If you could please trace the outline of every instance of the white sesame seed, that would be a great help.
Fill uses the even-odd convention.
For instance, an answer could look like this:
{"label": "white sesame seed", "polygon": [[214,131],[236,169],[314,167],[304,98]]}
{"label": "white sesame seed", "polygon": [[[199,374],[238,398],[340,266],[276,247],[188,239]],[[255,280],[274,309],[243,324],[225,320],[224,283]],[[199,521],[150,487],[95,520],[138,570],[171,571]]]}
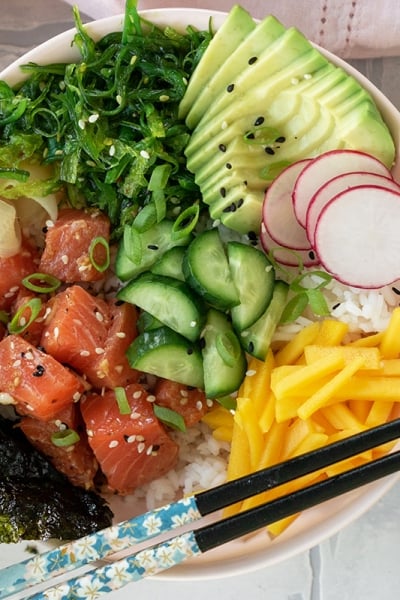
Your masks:
{"label": "white sesame seed", "polygon": [[126,337],[126,333],[121,331],[122,332],[118,332],[116,333],[116,337],[123,339]]}
{"label": "white sesame seed", "polygon": [[305,80],[308,80],[312,78],[312,74],[308,73],[305,73],[307,74],[303,74],[305,75],[303,76]]}
{"label": "white sesame seed", "polygon": [[61,260],[65,265],[68,264],[69,261],[69,257],[65,254],[61,256]]}
{"label": "white sesame seed", "polygon": [[138,444],[137,449],[139,454],[143,453],[143,452],[145,449],[145,444],[142,442]]}
{"label": "white sesame seed", "polygon": [[85,129],[86,124],[84,120],[83,119],[79,119],[78,124],[79,128],[83,130]]}
{"label": "white sesame seed", "polygon": [[131,412],[130,417],[130,419],[134,420],[139,419],[141,415],[140,414],[140,413],[135,412]]}
{"label": "white sesame seed", "polygon": [[14,361],[13,366],[14,367],[19,367],[21,365],[21,361],[22,360],[18,359]]}
{"label": "white sesame seed", "polygon": [[23,327],[27,324],[27,319],[23,316],[21,316],[19,320],[19,325]]}
{"label": "white sesame seed", "polygon": [[187,389],[181,389],[180,391],[180,395],[183,397],[188,397],[189,394]]}
{"label": "white sesame seed", "polygon": [[122,96],[118,94],[116,97],[116,101],[120,106],[122,102]]}
{"label": "white sesame seed", "polygon": [[147,448],[146,453],[146,455],[150,456],[152,454],[153,450],[153,446],[151,445]]}
{"label": "white sesame seed", "polygon": [[25,353],[24,357],[29,360],[32,360],[33,359],[33,355],[31,351],[29,351]]}
{"label": "white sesame seed", "polygon": [[201,410],[203,409],[203,405],[202,400],[201,402],[200,400],[196,402],[196,409],[200,411]]}
{"label": "white sesame seed", "polygon": [[112,144],[109,149],[109,154],[110,156],[114,156],[115,154],[116,149],[115,148],[114,144]]}
{"label": "white sesame seed", "polygon": [[79,392],[75,392],[73,395],[73,401],[75,402],[79,401],[79,400],[81,397],[81,393]]}
{"label": "white sesame seed", "polygon": [[95,123],[99,118],[99,114],[98,113],[94,113],[88,117],[88,121],[91,123]]}
{"label": "white sesame seed", "polygon": [[126,438],[126,442],[130,444],[132,443],[136,440],[136,436],[134,435],[130,435],[130,436]]}
{"label": "white sesame seed", "polygon": [[186,77],[183,77],[182,80],[185,85],[189,84],[188,83],[188,81]]}
{"label": "white sesame seed", "polygon": [[256,374],[256,370],[252,369],[250,369],[246,371],[246,376],[251,377],[255,375]]}
{"label": "white sesame seed", "polygon": [[142,395],[142,391],[140,390],[138,390],[133,393],[133,398],[136,399],[140,398]]}
{"label": "white sesame seed", "polygon": [[16,402],[15,400],[9,393],[5,392],[0,392],[0,405],[9,405],[16,404]]}
{"label": "white sesame seed", "polygon": [[162,102],[167,102],[170,98],[169,96],[164,94],[159,97],[159,100]]}
{"label": "white sesame seed", "polygon": [[104,353],[105,352],[104,348],[98,347],[95,348],[95,353],[99,355]]}
{"label": "white sesame seed", "polygon": [[151,403],[154,402],[155,402],[156,398],[154,395],[148,395],[146,399],[147,401]]}
{"label": "white sesame seed", "polygon": [[291,84],[293,85],[297,85],[299,83],[299,79],[295,77],[294,76],[291,80]]}
{"label": "white sesame seed", "polygon": [[194,320],[190,322],[190,327],[191,327],[193,328],[197,326],[197,321]]}
{"label": "white sesame seed", "polygon": [[212,399],[207,399],[206,402],[207,407],[210,408],[214,405],[212,404],[214,404]]}
{"label": "white sesame seed", "polygon": [[136,435],[136,440],[139,442],[144,442],[145,439],[143,435]]}
{"label": "white sesame seed", "polygon": [[120,443],[116,440],[112,440],[109,444],[109,448],[114,448],[118,446],[119,444]]}
{"label": "white sesame seed", "polygon": [[56,325],[56,328],[55,326],[53,332],[55,339],[58,339],[59,335],[59,329]]}
{"label": "white sesame seed", "polygon": [[84,357],[88,357],[90,354],[91,353],[87,350],[81,350],[79,354],[80,354],[80,356]]}
{"label": "white sesame seed", "polygon": [[51,228],[54,227],[54,222],[51,220],[46,220],[45,225],[47,228]]}
{"label": "white sesame seed", "polygon": [[150,158],[150,154],[145,150],[141,150],[140,152],[140,156],[143,158],[148,160]]}
{"label": "white sesame seed", "polygon": [[19,287],[17,286],[12,286],[9,290],[9,292],[14,293],[18,291],[19,289]]}
{"label": "white sesame seed", "polygon": [[93,437],[94,433],[93,430],[87,429],[87,431],[86,432],[88,437]]}
{"label": "white sesame seed", "polygon": [[96,311],[95,314],[96,319],[100,322],[103,322],[104,321],[104,317],[102,313],[98,311]]}

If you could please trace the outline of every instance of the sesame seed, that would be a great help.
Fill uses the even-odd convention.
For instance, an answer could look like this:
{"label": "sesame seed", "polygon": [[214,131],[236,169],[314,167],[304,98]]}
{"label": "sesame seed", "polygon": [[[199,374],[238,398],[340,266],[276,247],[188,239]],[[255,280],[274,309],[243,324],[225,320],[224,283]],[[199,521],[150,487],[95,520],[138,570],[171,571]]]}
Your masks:
{"label": "sesame seed", "polygon": [[136,436],[135,435],[131,435],[125,438],[127,443],[131,444],[132,443],[136,440]]}
{"label": "sesame seed", "polygon": [[226,89],[228,93],[229,93],[233,92],[234,88],[235,87],[233,83],[232,83],[228,85]]}
{"label": "sesame seed", "polygon": [[149,159],[150,158],[150,154],[145,150],[141,150],[140,152],[140,156],[145,159]]}
{"label": "sesame seed", "polygon": [[119,93],[116,97],[116,102],[120,105],[122,104],[122,100],[123,100],[121,95]]}
{"label": "sesame seed", "polygon": [[72,397],[74,402],[75,402],[79,401],[81,397],[81,393],[79,392],[75,392]]}
{"label": "sesame seed", "polygon": [[9,292],[14,293],[18,291],[19,289],[19,287],[17,286],[12,286],[9,290]]}
{"label": "sesame seed", "polygon": [[69,257],[65,254],[61,256],[61,260],[65,265],[68,264],[69,260]]}
{"label": "sesame seed", "polygon": [[79,354],[80,354],[80,356],[84,357],[88,357],[90,354],[91,353],[87,350],[81,350]]}
{"label": "sesame seed", "polygon": [[88,117],[88,121],[91,123],[95,123],[99,118],[99,114],[98,113],[94,113]]}
{"label": "sesame seed", "polygon": [[126,337],[126,333],[124,332],[117,332],[116,334],[116,338],[117,337],[122,339]]}
{"label": "sesame seed", "polygon": [[23,316],[21,316],[19,320],[19,325],[23,327],[24,326],[26,325],[27,321],[27,319]]}
{"label": "sesame seed", "polygon": [[299,79],[295,77],[294,76],[291,80],[291,84],[293,85],[297,85],[299,83]]}
{"label": "sesame seed", "polygon": [[139,399],[142,395],[142,391],[140,390],[138,390],[133,393],[133,398],[135,399]]}
{"label": "sesame seed", "polygon": [[114,448],[118,446],[119,444],[118,440],[112,440],[109,444],[109,448]]}
{"label": "sesame seed", "polygon": [[169,101],[170,97],[167,95],[164,94],[160,96],[159,99],[161,102],[165,102]]}
{"label": "sesame seed", "polygon": [[114,156],[115,154],[116,149],[115,148],[114,144],[112,144],[109,149],[109,156]]}
{"label": "sesame seed", "polygon": [[254,123],[254,126],[258,126],[264,123],[264,119],[265,120],[263,116],[261,116],[257,118]]}
{"label": "sesame seed", "polygon": [[21,365],[21,361],[22,360],[18,359],[14,361],[13,366],[14,367],[19,367]]}
{"label": "sesame seed", "polygon": [[212,399],[207,399],[206,402],[207,407],[210,408],[214,405],[212,404],[214,404]]}
{"label": "sesame seed", "polygon": [[145,449],[145,444],[142,442],[138,444],[137,449],[139,454],[143,453],[143,452]]}
{"label": "sesame seed", "polygon": [[141,415],[140,414],[140,413],[135,412],[131,412],[130,417],[130,419],[135,420],[139,419]]}
{"label": "sesame seed", "polygon": [[51,228],[54,227],[54,222],[51,220],[46,220],[45,224],[47,228]]}
{"label": "sesame seed", "polygon": [[87,431],[86,432],[88,437],[93,437],[94,435],[94,434],[93,430],[87,429]]}
{"label": "sesame seed", "polygon": [[226,198],[226,189],[225,187],[221,187],[219,191],[221,196],[224,198],[225,196]]}
{"label": "sesame seed", "polygon": [[145,438],[144,439],[143,435],[137,435],[136,438],[136,440],[140,442],[144,442]]}
{"label": "sesame seed", "polygon": [[226,152],[226,145],[221,143],[218,147],[221,152]]}
{"label": "sesame seed", "polygon": [[78,124],[79,128],[83,130],[85,129],[86,124],[84,120],[83,119],[79,119]]}
{"label": "sesame seed", "polygon": [[189,394],[188,391],[189,390],[183,389],[180,390],[180,395],[183,397],[188,397]]}
{"label": "sesame seed", "polygon": [[156,401],[156,397],[153,395],[148,395],[146,399],[148,402],[152,403]]}
{"label": "sesame seed", "polygon": [[95,314],[96,319],[100,322],[103,322],[104,321],[104,317],[102,313],[98,311],[96,311]]}
{"label": "sesame seed", "polygon": [[33,359],[33,355],[31,351],[27,351],[29,352],[26,352],[24,356],[27,360],[31,360]]}
{"label": "sesame seed", "polygon": [[246,376],[251,377],[255,375],[256,374],[256,370],[252,369],[250,369],[246,371]]}
{"label": "sesame seed", "polygon": [[55,339],[57,340],[59,336],[59,329],[56,325],[56,327],[54,327],[53,334]]}
{"label": "sesame seed", "polygon": [[199,410],[199,411],[203,409],[203,404],[200,400],[196,402],[196,409]]}
{"label": "sesame seed", "polygon": [[304,74],[303,78],[306,80],[308,80],[312,78],[312,74],[308,73]]}
{"label": "sesame seed", "polygon": [[150,456],[152,454],[153,450],[153,446],[151,445],[147,448],[146,453],[146,455]]}
{"label": "sesame seed", "polygon": [[193,328],[197,326],[197,321],[194,320],[190,322],[190,327],[191,327]]}
{"label": "sesame seed", "polygon": [[104,348],[98,347],[95,349],[95,353],[99,355],[104,353],[105,352]]}
{"label": "sesame seed", "polygon": [[186,406],[188,402],[188,398],[186,397],[182,397],[179,402],[180,405],[182,406]]}
{"label": "sesame seed", "polygon": [[251,57],[248,61],[248,64],[251,65],[255,63],[258,59],[258,57],[256,56]]}

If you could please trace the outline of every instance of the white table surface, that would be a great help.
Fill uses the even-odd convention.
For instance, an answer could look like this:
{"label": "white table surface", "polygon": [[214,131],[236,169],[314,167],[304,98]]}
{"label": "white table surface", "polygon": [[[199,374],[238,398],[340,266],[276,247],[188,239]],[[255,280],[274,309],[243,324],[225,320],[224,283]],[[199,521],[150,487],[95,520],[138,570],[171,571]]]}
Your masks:
{"label": "white table surface", "polygon": [[[163,581],[155,579],[141,581],[109,596],[110,600],[124,600],[134,596],[146,600],[168,600],[216,598],[220,600],[240,600],[247,598],[254,600],[393,600],[399,598],[400,580],[399,556],[400,552],[400,483],[396,483],[386,496],[365,514],[339,533],[312,549],[274,566],[243,575],[207,581],[185,582]],[[73,26],[71,9],[59,0],[1,0],[0,33],[0,70],[24,52],[48,38]],[[355,66],[380,88],[400,110],[400,57],[387,58],[352,62]],[[0,546],[0,567],[12,561],[13,546]]]}

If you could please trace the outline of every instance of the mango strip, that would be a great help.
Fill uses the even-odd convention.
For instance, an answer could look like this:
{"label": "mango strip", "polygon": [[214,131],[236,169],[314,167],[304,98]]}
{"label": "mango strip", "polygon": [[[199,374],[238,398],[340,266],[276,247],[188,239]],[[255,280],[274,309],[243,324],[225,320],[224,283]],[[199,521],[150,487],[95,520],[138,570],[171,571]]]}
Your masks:
{"label": "mango strip", "polygon": [[321,325],[317,322],[302,329],[281,349],[275,354],[275,361],[277,365],[294,364],[297,359],[302,355],[305,346],[314,342],[315,339],[318,334]]}
{"label": "mango strip", "polygon": [[312,344],[323,346],[334,346],[338,345],[342,343],[349,329],[348,325],[346,323],[332,319],[326,319],[321,322],[317,335],[314,340]]}
{"label": "mango strip", "polygon": [[399,356],[400,352],[400,338],[399,334],[400,326],[400,307],[398,307],[393,310],[388,326],[384,332],[380,346],[380,350],[383,358],[395,358]]}
{"label": "mango strip", "polygon": [[312,344],[304,348],[305,363],[308,365],[314,363],[321,358],[335,352],[340,352],[343,357],[345,363],[347,364],[357,358],[361,357],[364,363],[360,369],[378,370],[382,368],[382,360],[380,352],[377,347],[371,347],[343,346],[337,345],[327,346]]}

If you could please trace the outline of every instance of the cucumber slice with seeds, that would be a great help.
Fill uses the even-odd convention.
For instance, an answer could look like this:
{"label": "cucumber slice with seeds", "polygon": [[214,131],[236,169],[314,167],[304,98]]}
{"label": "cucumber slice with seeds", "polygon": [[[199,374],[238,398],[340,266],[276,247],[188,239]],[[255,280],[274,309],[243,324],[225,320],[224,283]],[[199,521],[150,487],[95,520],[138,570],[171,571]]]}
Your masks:
{"label": "cucumber slice with seeds", "polygon": [[186,280],[193,290],[201,296],[212,306],[219,309],[227,309],[238,304],[240,300],[239,296],[232,278],[224,246],[217,229],[210,229],[200,234],[191,242],[186,251],[183,261],[183,272]]}

